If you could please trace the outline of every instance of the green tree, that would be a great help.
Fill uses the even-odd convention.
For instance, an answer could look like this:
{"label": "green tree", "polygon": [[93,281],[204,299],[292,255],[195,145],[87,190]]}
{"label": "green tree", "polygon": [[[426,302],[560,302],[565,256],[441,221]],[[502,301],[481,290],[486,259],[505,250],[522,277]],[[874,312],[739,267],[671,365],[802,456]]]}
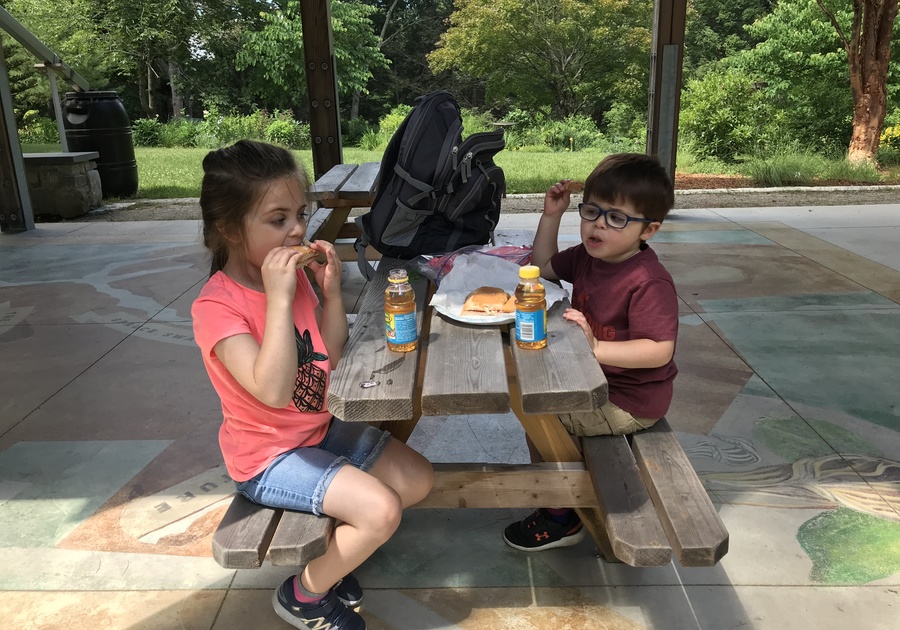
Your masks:
{"label": "green tree", "polygon": [[488,101],[508,98],[523,108],[543,109],[558,120],[574,114],[597,114],[608,108],[612,101],[623,98],[646,102],[647,60],[650,43],[650,14],[653,3],[622,0],[495,0],[489,3],[478,0],[455,0],[456,9],[450,17],[450,27],[440,38],[437,49],[428,56],[433,71],[460,70],[485,81]]}
{"label": "green tree", "polygon": [[[273,102],[290,103],[306,97],[306,86],[302,32],[299,1],[289,0],[283,8],[262,14],[263,26],[259,31],[245,32],[242,47],[237,56],[237,69],[247,70],[248,86],[254,94]],[[334,50],[340,95],[347,99],[356,89],[365,94],[374,68],[384,65],[388,62],[378,47],[378,38],[372,26],[371,17],[376,9],[365,4],[333,0],[331,4]]]}
{"label": "green tree", "polygon": [[[875,161],[887,107],[887,80],[895,20],[898,13],[898,0],[853,0],[852,19],[849,23],[838,18],[835,10],[830,8],[821,0],[815,0],[834,28],[848,57],[850,85],[853,103],[852,132],[847,157],[852,161]],[[831,0],[829,4],[846,6],[838,0]]]}
{"label": "green tree", "polygon": [[[761,42],[754,48],[735,56],[730,61],[743,68],[750,77],[765,84],[767,95],[784,113],[790,136],[810,146],[822,148],[854,147],[852,136],[857,133],[869,143],[863,151],[851,150],[850,157],[869,159],[877,149],[878,137],[868,137],[873,125],[880,131],[889,94],[887,87],[889,48],[867,67],[869,80],[875,83],[869,87],[873,99],[883,90],[883,102],[874,104],[866,111],[859,111],[857,102],[869,102],[855,93],[861,89],[862,79],[853,79],[854,66],[838,33],[816,0],[781,0],[772,12],[748,27],[748,32]],[[854,9],[848,0],[844,0],[841,9],[831,12],[835,24],[855,24]],[[874,67],[883,62],[885,74],[880,80],[875,77]],[[895,91],[891,101],[900,104]],[[862,26],[860,22],[858,36],[862,39]],[[876,42],[869,37],[868,43],[874,47]]]}
{"label": "green tree", "polygon": [[684,62],[685,73],[689,73],[708,64],[753,47],[759,41],[747,32],[746,26],[771,12],[772,8],[776,4],[776,0],[692,0],[688,4],[688,15],[686,24]]}

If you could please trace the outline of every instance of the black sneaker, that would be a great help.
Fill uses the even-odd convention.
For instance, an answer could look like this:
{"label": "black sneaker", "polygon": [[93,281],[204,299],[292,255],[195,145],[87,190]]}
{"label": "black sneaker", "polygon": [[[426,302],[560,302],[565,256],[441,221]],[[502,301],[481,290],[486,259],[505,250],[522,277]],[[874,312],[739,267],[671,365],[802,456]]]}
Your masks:
{"label": "black sneaker", "polygon": [[576,545],[585,538],[586,532],[580,519],[574,510],[570,511],[566,524],[559,524],[551,520],[543,508],[540,508],[523,520],[509,525],[503,533],[503,538],[507,545],[521,551],[532,552],[561,547]]}
{"label": "black sneaker", "polygon": [[347,607],[354,608],[360,605],[363,598],[363,591],[357,580],[351,573],[346,576],[333,587],[336,595]]}
{"label": "black sneaker", "polygon": [[302,630],[366,630],[366,624],[363,618],[356,612],[348,608],[337,598],[334,589],[330,589],[324,598],[317,603],[307,604],[299,602],[294,595],[294,577],[290,576],[273,594],[273,606],[278,616],[291,625]]}

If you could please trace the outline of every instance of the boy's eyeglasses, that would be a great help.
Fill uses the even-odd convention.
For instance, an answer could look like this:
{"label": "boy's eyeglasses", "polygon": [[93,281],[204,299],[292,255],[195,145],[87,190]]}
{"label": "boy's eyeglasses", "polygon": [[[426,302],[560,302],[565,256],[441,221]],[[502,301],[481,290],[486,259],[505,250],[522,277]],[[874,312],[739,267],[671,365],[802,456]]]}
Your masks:
{"label": "boy's eyeglasses", "polygon": [[623,212],[616,210],[607,210],[591,203],[584,202],[577,205],[580,217],[586,221],[595,221],[602,215],[608,227],[615,229],[623,229],[627,226],[629,222],[652,223],[654,220],[633,217]]}

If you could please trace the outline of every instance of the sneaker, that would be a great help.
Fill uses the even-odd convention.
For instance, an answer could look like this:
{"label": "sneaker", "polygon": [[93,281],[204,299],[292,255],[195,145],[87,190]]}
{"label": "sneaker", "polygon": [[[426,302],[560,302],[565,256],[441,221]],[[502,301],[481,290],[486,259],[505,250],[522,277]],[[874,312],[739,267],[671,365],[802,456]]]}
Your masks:
{"label": "sneaker", "polygon": [[342,601],[346,607],[353,608],[359,606],[363,598],[363,591],[357,580],[351,573],[346,576],[336,584],[333,588],[337,597]]}
{"label": "sneaker", "polygon": [[289,624],[302,630],[366,630],[366,623],[359,614],[345,606],[336,595],[334,589],[330,589],[323,599],[316,603],[308,604],[299,602],[294,595],[294,577],[291,576],[279,587],[274,591],[272,600],[275,611],[279,617]]}
{"label": "sneaker", "polygon": [[580,519],[573,509],[565,524],[559,524],[551,520],[544,509],[540,508],[523,520],[509,525],[503,533],[503,538],[506,544],[521,551],[531,552],[575,545],[581,542],[586,536],[586,532]]}

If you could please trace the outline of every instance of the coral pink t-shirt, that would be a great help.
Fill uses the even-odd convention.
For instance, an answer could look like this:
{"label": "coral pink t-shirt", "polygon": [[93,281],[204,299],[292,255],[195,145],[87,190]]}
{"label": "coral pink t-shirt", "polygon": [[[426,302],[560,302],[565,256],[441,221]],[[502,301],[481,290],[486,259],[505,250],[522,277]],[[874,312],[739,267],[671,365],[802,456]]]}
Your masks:
{"label": "coral pink t-shirt", "polygon": [[209,279],[192,307],[193,329],[196,342],[201,349],[204,363],[211,381],[221,400],[224,419],[219,432],[219,442],[228,472],[235,481],[246,481],[264,470],[278,455],[298,447],[317,445],[324,438],[332,415],[328,412],[325,398],[330,378],[330,362],[314,315],[319,302],[304,271],[298,270],[296,291],[293,303],[293,315],[298,353],[298,368],[293,402],[278,410],[259,401],[238,383],[212,350],[218,342],[233,335],[250,334],[260,345],[265,330],[266,294],[241,286],[220,271]]}

